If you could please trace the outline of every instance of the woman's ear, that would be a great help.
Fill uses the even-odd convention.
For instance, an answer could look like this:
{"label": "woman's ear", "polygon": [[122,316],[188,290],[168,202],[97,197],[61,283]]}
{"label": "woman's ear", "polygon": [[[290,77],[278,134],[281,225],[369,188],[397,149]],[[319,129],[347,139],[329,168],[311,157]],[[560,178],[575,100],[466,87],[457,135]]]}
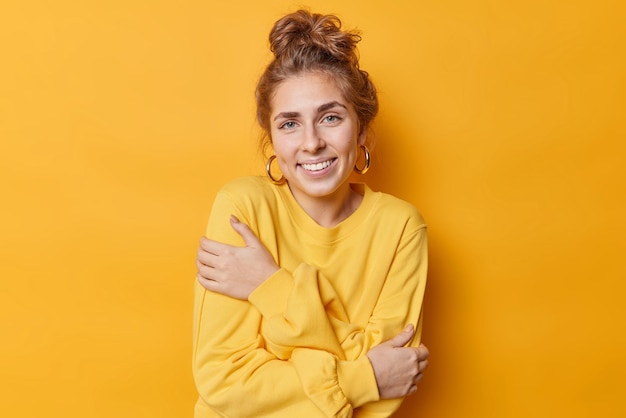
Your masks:
{"label": "woman's ear", "polygon": [[367,136],[367,128],[363,128],[359,134],[357,141],[358,145],[365,145],[365,143]]}

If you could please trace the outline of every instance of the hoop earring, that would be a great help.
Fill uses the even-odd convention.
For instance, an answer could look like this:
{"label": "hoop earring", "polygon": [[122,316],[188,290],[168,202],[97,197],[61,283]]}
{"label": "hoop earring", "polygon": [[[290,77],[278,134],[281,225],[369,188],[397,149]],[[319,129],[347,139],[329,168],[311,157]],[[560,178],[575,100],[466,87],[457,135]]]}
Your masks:
{"label": "hoop earring", "polygon": [[283,174],[279,179],[276,179],[272,176],[271,171],[271,166],[272,162],[276,159],[276,155],[272,155],[268,160],[266,164],[266,173],[269,178],[274,184],[279,185],[283,184],[286,181]]}
{"label": "hoop earring", "polygon": [[363,168],[359,168],[355,162],[354,171],[359,174],[364,174],[368,171],[371,164],[371,160],[370,155],[368,148],[364,145],[360,145],[360,147],[363,151],[365,158],[365,165]]}

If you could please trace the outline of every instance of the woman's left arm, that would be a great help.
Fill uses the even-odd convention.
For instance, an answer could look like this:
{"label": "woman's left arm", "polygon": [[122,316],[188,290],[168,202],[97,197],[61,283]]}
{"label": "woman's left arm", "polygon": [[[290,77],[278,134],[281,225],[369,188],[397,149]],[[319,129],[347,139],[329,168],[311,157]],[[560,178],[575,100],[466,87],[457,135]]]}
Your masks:
{"label": "woman's left arm", "polygon": [[[346,355],[346,359],[336,358],[332,359],[332,354],[300,348],[294,350],[292,361],[299,372],[311,370],[311,373],[306,380],[309,386],[308,391],[314,392],[318,387],[324,387],[325,382],[316,379],[312,365],[335,364],[338,376],[338,384],[350,399],[356,399],[358,394],[363,398],[363,384],[355,379],[361,372],[356,368],[382,364],[370,357],[374,350],[378,350],[382,343],[394,338],[409,324],[415,324],[415,330],[406,347],[398,350],[413,350],[420,346],[422,326],[422,310],[428,266],[427,233],[425,225],[421,225],[413,230],[405,232],[396,249],[395,256],[367,326],[363,329],[351,327],[347,325],[334,327],[340,332],[337,336]],[[375,401],[370,401],[363,404],[353,403],[355,417],[388,417],[401,406],[403,397],[392,399],[379,399]],[[275,316],[269,323],[286,331],[290,329],[289,324],[293,317],[285,317]],[[378,380],[380,370],[374,369],[374,373]],[[292,291],[290,296],[295,297],[298,292]],[[298,303],[294,300],[290,302],[294,307]],[[378,391],[381,395],[383,391],[379,384]],[[358,364],[365,359],[370,362]],[[255,292],[255,303],[259,303]]]}

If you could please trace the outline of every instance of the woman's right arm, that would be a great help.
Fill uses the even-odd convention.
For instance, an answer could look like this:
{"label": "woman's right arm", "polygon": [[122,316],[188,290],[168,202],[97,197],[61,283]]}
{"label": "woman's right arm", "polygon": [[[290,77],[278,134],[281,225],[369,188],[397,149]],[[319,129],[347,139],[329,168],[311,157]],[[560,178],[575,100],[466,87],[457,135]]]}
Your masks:
{"label": "woman's right arm", "polygon": [[[263,348],[264,343],[258,332],[261,317],[249,303],[208,291],[196,283],[195,293],[193,370],[197,389],[202,400],[212,409],[224,416],[258,416],[283,411],[285,416],[290,416],[288,410],[301,411],[306,410],[313,414],[318,410],[303,392],[299,379],[292,365],[286,361],[279,360]],[[326,416],[319,411],[320,418]]]}
{"label": "woman's right arm", "polygon": [[[212,409],[225,416],[295,416],[305,410],[308,416],[321,416],[351,417],[353,407],[345,400],[334,400],[325,412],[317,408],[305,393],[300,379],[292,362],[278,358],[264,348],[266,343],[260,333],[263,316],[250,302],[207,290],[196,281],[195,288],[194,315],[193,362],[194,377],[200,398]],[[232,246],[243,246],[243,239],[230,225],[229,218],[233,214],[244,222],[248,221],[247,215],[236,206],[227,194],[219,193],[215,200],[206,233],[207,237]]]}

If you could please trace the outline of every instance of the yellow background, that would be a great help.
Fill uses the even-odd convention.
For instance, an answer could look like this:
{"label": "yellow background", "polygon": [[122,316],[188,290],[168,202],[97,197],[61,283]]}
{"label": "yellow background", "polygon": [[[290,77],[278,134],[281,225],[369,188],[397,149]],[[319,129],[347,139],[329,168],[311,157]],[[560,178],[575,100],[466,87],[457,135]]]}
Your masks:
{"label": "yellow background", "polygon": [[[377,139],[369,184],[413,202],[422,211],[430,226],[431,270],[427,294],[424,340],[432,351],[431,366],[417,394],[404,404],[398,417],[626,417],[625,303],[626,155],[624,114],[626,109],[626,13],[624,1],[442,1],[312,0],[307,4],[316,11],[337,13],[347,26],[362,29],[361,60],[380,90],[381,111],[375,129]],[[190,369],[192,289],[195,252],[216,188],[232,177],[262,172],[263,158],[258,152],[252,95],[255,82],[268,58],[266,37],[274,20],[302,3],[287,1],[3,1],[0,5],[0,215],[0,375],[0,417],[190,417],[195,396]]]}

